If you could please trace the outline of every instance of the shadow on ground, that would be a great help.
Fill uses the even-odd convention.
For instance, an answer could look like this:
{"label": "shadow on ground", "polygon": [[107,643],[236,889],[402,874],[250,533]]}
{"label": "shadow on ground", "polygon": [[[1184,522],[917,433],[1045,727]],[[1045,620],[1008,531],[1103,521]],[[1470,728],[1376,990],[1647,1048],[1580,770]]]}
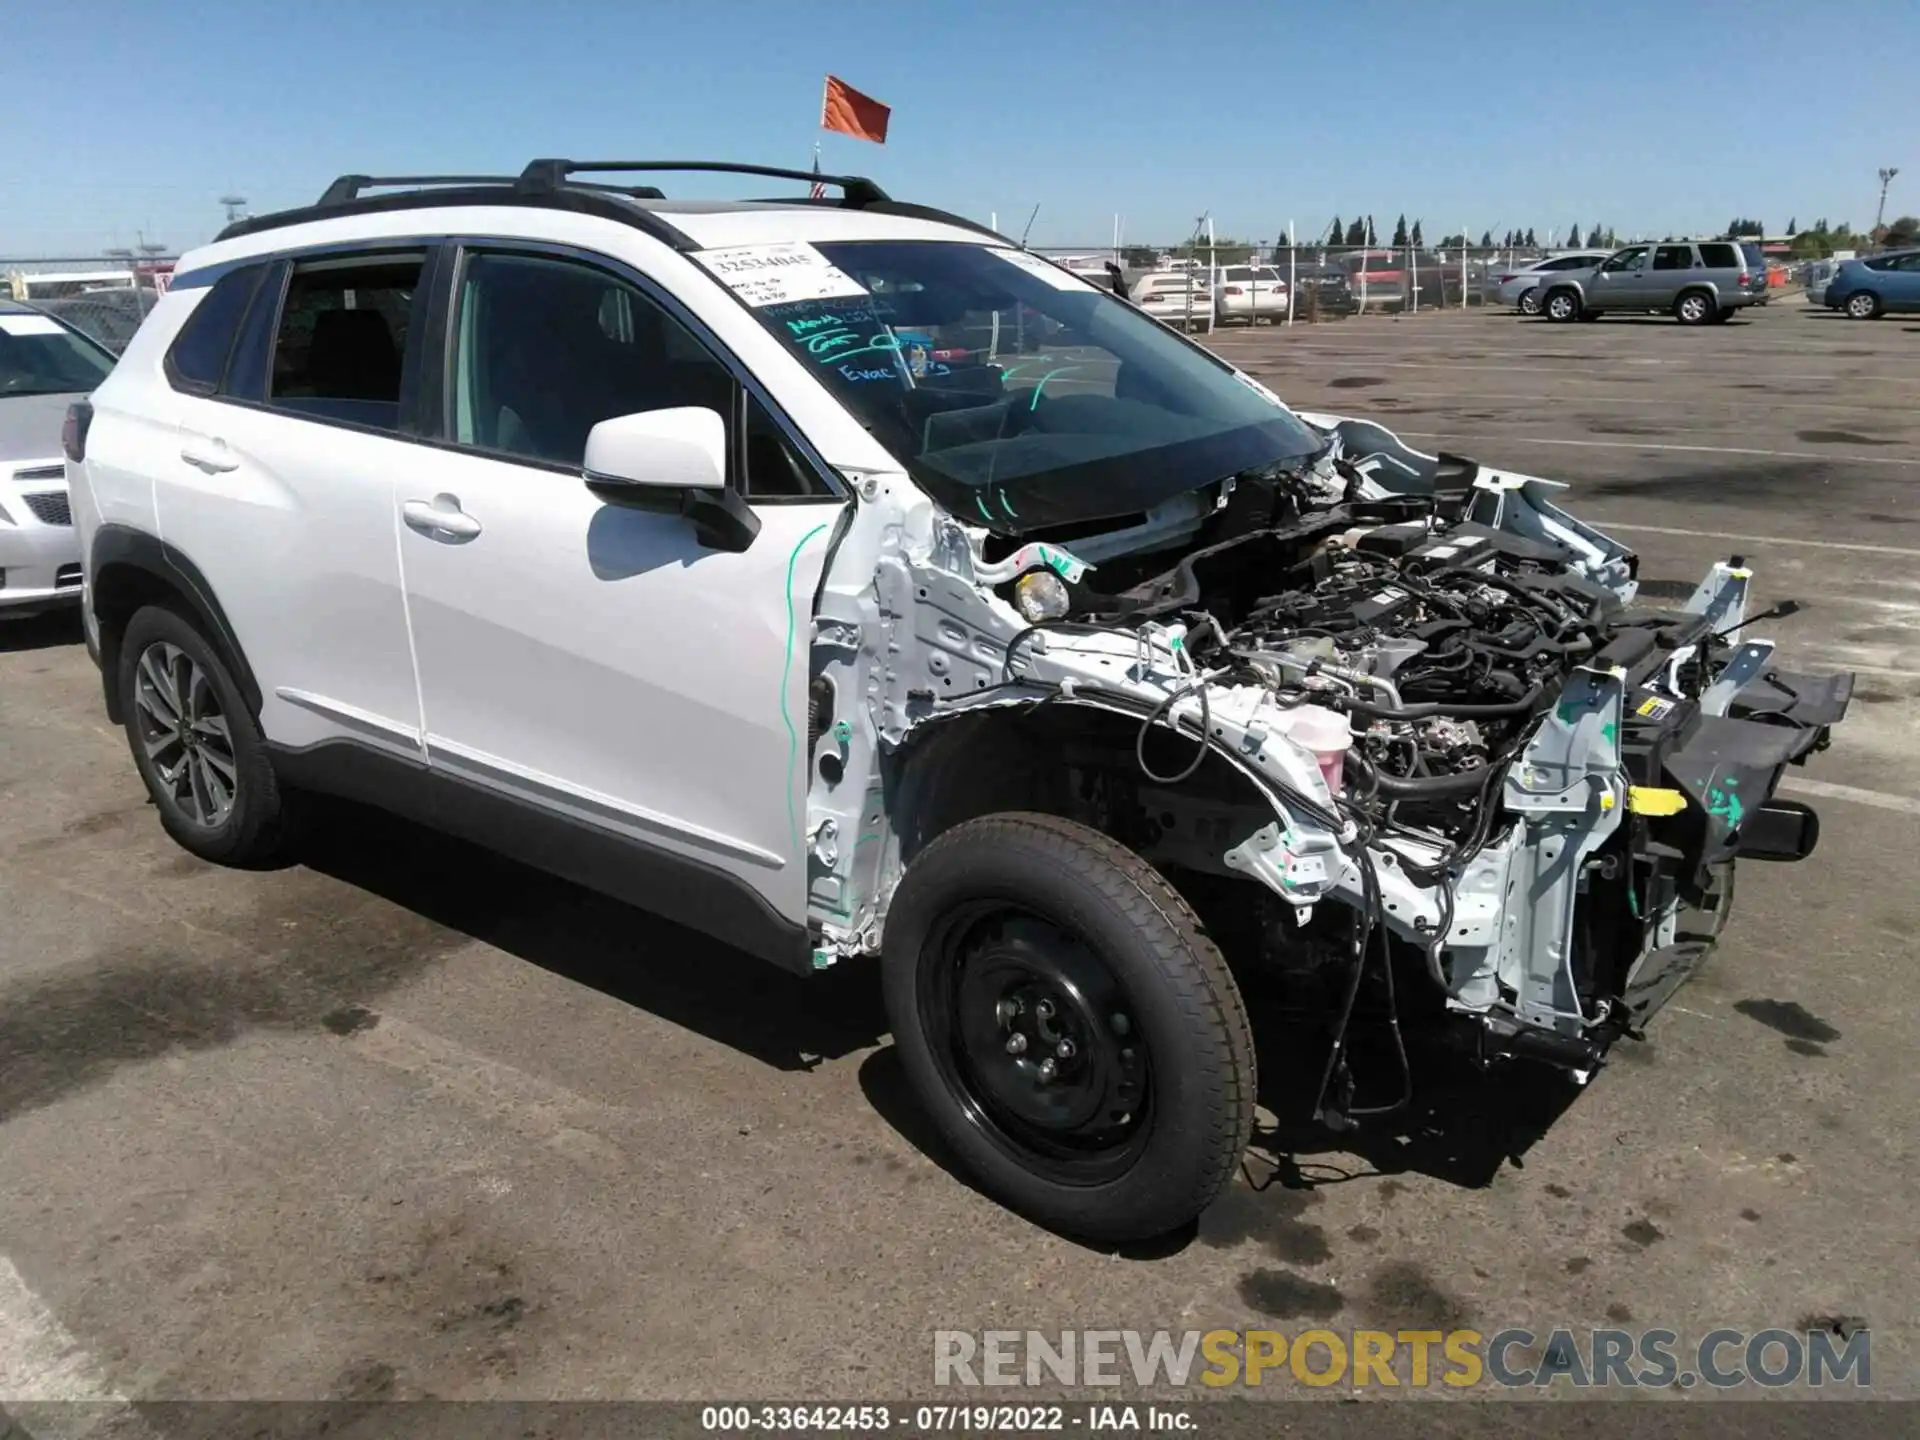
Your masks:
{"label": "shadow on ground", "polygon": [[871,965],[851,964],[811,977],[798,976],[650,914],[424,827],[356,806],[329,803],[306,848],[308,866],[444,927],[712,1039],[779,1069],[803,1069],[875,1044],[886,1031],[876,972]]}
{"label": "shadow on ground", "polygon": [[9,619],[0,611],[0,653],[19,652],[84,644],[84,637],[79,608],[72,606],[62,609]]}

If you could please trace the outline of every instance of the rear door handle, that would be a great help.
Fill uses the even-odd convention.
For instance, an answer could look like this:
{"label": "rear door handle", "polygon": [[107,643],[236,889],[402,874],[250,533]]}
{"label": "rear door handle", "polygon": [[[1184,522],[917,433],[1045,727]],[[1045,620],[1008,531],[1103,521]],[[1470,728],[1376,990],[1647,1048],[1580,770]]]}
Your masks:
{"label": "rear door handle", "polygon": [[430,502],[418,499],[405,501],[402,508],[403,519],[410,528],[431,538],[464,541],[477,537],[483,531],[480,522],[463,511],[457,496],[442,492]]}
{"label": "rear door handle", "polygon": [[223,440],[215,438],[196,438],[188,441],[180,451],[181,460],[210,474],[228,472],[238,468],[239,461]]}

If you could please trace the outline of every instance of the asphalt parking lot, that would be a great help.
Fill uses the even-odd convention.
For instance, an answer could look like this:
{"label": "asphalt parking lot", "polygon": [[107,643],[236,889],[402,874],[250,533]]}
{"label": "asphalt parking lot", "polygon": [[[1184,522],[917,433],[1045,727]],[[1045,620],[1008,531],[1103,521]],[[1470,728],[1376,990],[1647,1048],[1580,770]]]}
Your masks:
{"label": "asphalt parking lot", "polygon": [[133,1398],[909,1396],[929,1391],[935,1328],[1476,1327],[1872,1327],[1875,1390],[1920,1393],[1913,1047],[1920,1008],[1908,937],[1920,931],[1920,419],[1920,324],[1849,324],[1786,298],[1748,320],[1692,331],[1661,319],[1564,326],[1477,313],[1223,333],[1216,345],[1298,407],[1374,416],[1415,442],[1572,482],[1571,506],[1639,547],[1652,594],[1679,600],[1713,559],[1737,551],[1756,567],[1762,602],[1793,595],[1809,608],[1768,630],[1800,661],[1861,673],[1853,714],[1793,793],[1823,813],[1820,852],[1802,866],[1748,867],[1727,941],[1696,982],[1543,1133],[1512,1094],[1355,1142],[1262,1131],[1239,1184],[1186,1236],[1118,1257],[1035,1230],[949,1175],[907,1101],[869,969],[800,981],[594,896],[392,820],[344,811],[325,828],[307,865],[269,874],[222,871],[186,856],[161,834],[72,624],[44,620],[0,630],[0,1380]]}

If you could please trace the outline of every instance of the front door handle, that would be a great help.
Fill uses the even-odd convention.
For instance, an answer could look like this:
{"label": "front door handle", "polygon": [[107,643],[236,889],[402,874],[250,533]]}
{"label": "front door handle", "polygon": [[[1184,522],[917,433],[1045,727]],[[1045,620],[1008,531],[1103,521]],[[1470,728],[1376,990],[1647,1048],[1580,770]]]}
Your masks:
{"label": "front door handle", "polygon": [[480,522],[463,511],[457,496],[442,492],[431,501],[417,500],[405,501],[402,508],[403,519],[410,528],[431,538],[447,540],[464,541],[477,537],[483,531]]}
{"label": "front door handle", "polygon": [[223,440],[196,438],[188,441],[181,449],[180,456],[183,461],[210,474],[228,472],[238,468],[239,461]]}

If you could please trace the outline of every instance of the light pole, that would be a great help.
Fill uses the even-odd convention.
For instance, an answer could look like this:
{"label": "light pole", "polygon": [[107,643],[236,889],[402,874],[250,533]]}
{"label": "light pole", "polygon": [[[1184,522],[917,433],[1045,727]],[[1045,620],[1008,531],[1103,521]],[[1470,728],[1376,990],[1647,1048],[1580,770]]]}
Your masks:
{"label": "light pole", "polygon": [[1876,235],[1882,227],[1887,193],[1891,181],[1899,172],[1897,167],[1883,167],[1878,170],[1878,176],[1880,183],[1880,193],[1874,228]]}

